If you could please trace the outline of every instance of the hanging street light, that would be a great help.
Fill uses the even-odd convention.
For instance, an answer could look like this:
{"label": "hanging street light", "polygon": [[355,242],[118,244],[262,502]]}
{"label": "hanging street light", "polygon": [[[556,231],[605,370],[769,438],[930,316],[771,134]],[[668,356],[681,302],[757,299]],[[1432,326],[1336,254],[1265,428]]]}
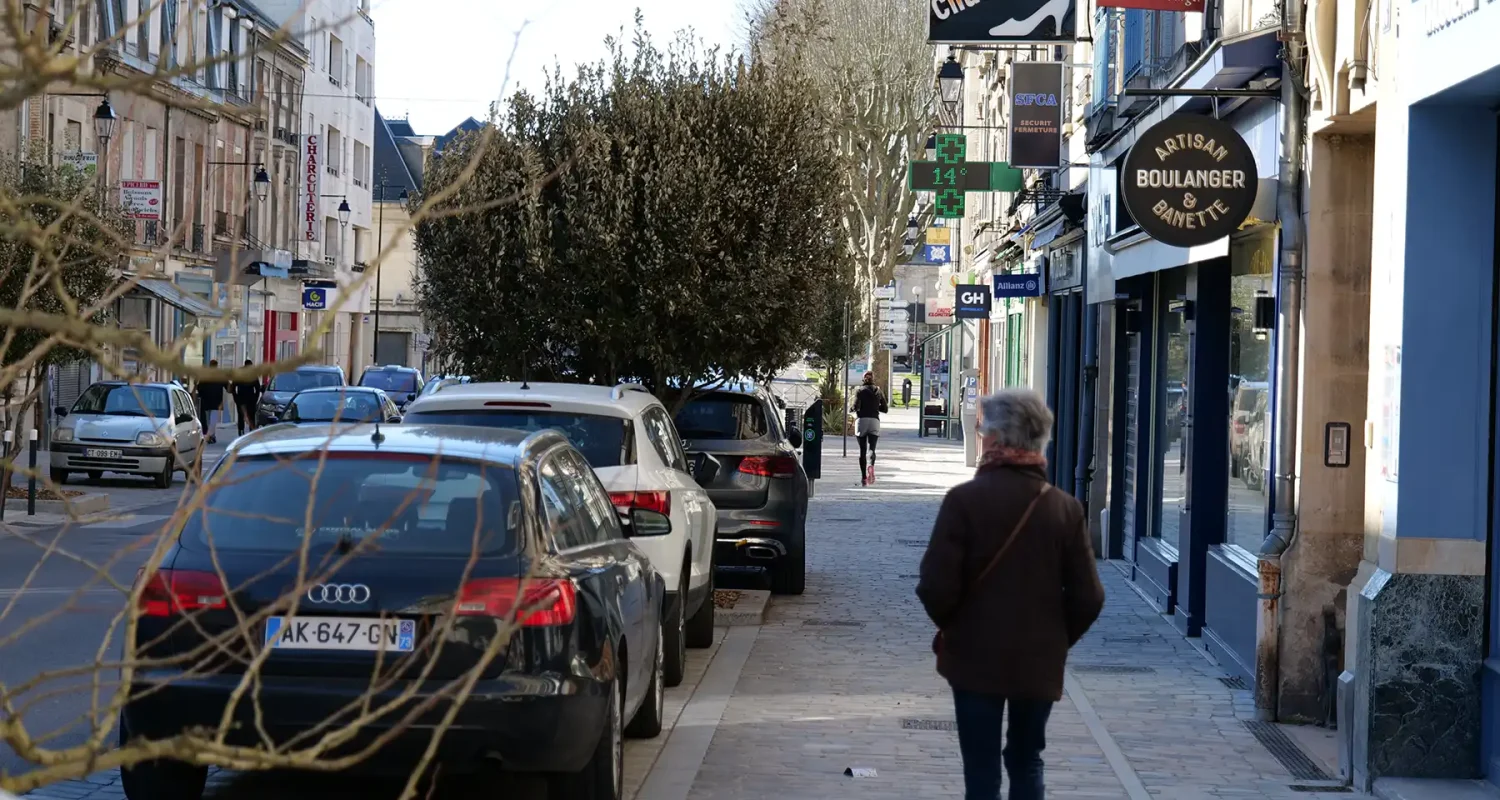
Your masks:
{"label": "hanging street light", "polygon": [[253,179],[253,188],[254,194],[257,200],[263,202],[267,199],[270,190],[271,180],[263,166],[257,168],[256,172]]}
{"label": "hanging street light", "polygon": [[100,147],[101,153],[107,151],[108,143],[112,137],[117,121],[117,117],[106,96],[99,105],[94,115],[94,126],[97,140],[101,143]]}
{"label": "hanging street light", "polygon": [[947,59],[943,64],[938,74],[940,99],[951,114],[956,114],[958,104],[961,96],[964,77],[963,67],[958,63],[954,54],[950,53]]}
{"label": "hanging street light", "polygon": [[347,227],[352,211],[345,197],[341,202],[338,208],[338,214],[342,225]]}

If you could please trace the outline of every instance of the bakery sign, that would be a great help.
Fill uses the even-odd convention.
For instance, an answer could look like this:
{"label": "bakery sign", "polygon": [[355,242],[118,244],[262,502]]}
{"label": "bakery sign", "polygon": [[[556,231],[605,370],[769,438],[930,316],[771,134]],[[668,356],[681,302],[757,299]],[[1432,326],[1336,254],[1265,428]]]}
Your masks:
{"label": "bakery sign", "polygon": [[1219,120],[1191,114],[1176,114],[1156,124],[1139,136],[1124,160],[1119,177],[1121,200],[1137,224],[1152,238],[1172,246],[1191,247],[1210,243],[1236,232],[1253,210],[1258,188],[1258,172],[1253,151],[1233,127]]}
{"label": "bakery sign", "polygon": [[322,144],[322,136],[315,134],[303,135],[300,156],[300,184],[299,193],[302,239],[309,242],[319,242],[321,225],[320,212],[321,177],[323,164],[321,148]]}

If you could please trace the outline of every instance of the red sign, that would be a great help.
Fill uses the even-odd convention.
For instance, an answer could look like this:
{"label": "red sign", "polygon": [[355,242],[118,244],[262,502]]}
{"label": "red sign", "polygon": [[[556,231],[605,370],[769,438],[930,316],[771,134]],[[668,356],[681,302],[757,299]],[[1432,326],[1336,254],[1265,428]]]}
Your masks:
{"label": "red sign", "polygon": [[1205,12],[1205,0],[1098,0],[1097,7],[1107,7],[1175,12]]}

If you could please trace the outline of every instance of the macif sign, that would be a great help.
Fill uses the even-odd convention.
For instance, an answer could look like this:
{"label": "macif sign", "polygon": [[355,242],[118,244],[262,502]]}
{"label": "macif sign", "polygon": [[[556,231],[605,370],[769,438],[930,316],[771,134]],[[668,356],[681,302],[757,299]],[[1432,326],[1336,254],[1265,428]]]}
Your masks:
{"label": "macif sign", "polygon": [[321,189],[322,160],[321,153],[321,136],[314,134],[308,134],[303,137],[301,149],[301,190],[302,236],[305,241],[314,242],[319,241],[321,224],[319,208]]}

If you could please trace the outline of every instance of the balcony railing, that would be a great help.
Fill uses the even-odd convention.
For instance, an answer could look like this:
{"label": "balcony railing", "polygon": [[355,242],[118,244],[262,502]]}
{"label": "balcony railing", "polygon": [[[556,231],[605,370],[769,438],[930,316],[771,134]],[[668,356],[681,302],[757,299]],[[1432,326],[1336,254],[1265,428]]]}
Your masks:
{"label": "balcony railing", "polygon": [[231,235],[229,214],[223,211],[214,211],[214,235],[217,237],[226,237]]}
{"label": "balcony railing", "polygon": [[205,226],[199,222],[192,225],[191,240],[191,251],[197,253],[208,253],[205,238]]}
{"label": "balcony railing", "polygon": [[148,220],[144,222],[141,243],[148,246],[154,246],[158,244],[158,221],[154,220]]}

